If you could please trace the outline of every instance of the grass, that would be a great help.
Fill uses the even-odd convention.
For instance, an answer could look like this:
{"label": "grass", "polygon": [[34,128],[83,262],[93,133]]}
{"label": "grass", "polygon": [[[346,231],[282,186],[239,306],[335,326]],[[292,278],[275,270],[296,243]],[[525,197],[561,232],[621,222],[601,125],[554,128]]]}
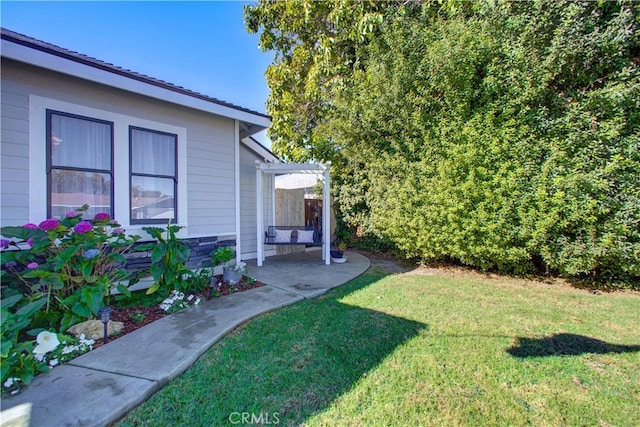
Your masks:
{"label": "grass", "polygon": [[250,321],[213,346],[194,366],[124,418],[118,425],[188,425],[192,426],[237,425],[242,413],[253,414],[253,421],[284,425],[335,426],[406,425],[640,425],[640,298],[637,293],[594,294],[564,286],[552,286],[529,281],[513,281],[481,277],[453,277],[385,274],[382,270],[370,270],[362,276],[318,299],[306,300]]}

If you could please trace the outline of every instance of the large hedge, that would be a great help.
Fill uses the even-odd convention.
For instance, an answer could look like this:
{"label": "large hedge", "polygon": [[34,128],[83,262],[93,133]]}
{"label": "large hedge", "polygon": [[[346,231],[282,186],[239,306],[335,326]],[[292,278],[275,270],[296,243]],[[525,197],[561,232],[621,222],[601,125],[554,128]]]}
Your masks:
{"label": "large hedge", "polygon": [[476,267],[519,273],[541,268],[572,277],[586,276],[609,281],[632,282],[640,276],[640,61],[638,16],[632,3],[559,2],[487,3],[478,3],[473,11],[451,12],[434,20],[415,13],[397,14],[383,23],[380,33],[366,49],[366,65],[354,74],[353,84],[336,103],[338,113],[330,126],[344,150],[339,201],[346,221],[392,240],[408,255],[425,259],[452,258]]}
{"label": "large hedge", "polygon": [[638,283],[640,270],[640,26],[636,2],[552,0],[515,2],[490,0],[474,2],[456,0],[413,2],[390,0],[384,2],[318,1],[274,2],[263,0],[247,8],[246,18],[250,31],[261,32],[260,46],[277,54],[266,75],[272,90],[267,108],[275,121],[270,133],[277,153],[293,160],[333,160],[338,203],[343,219],[350,225],[395,243],[407,256],[425,259],[452,259],[481,268],[520,273],[541,270],[572,277],[585,277],[621,283]]}

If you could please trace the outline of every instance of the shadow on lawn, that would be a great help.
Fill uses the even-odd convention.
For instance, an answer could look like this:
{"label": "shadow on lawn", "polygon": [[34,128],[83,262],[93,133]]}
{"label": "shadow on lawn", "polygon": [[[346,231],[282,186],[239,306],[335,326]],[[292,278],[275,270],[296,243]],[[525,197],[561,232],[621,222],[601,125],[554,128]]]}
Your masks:
{"label": "shadow on lawn", "polygon": [[[399,347],[428,328],[425,324],[342,302],[349,294],[363,290],[389,274],[379,270],[371,271],[320,297],[300,302],[254,319],[233,332],[207,352],[193,367],[127,416],[120,426],[143,425],[153,419],[156,424],[173,425],[235,425],[245,413],[248,423],[275,423],[275,417],[280,425],[300,425],[316,414],[324,410],[355,386]],[[161,419],[154,419],[161,412]]]}
{"label": "shadow on lawn", "polygon": [[575,334],[561,333],[547,337],[535,339],[523,337],[518,337],[515,345],[505,351],[511,355],[520,358],[554,356],[574,356],[586,353],[604,354],[609,353],[619,353],[636,352],[640,351],[640,345],[621,345],[611,344],[594,338]]}
{"label": "shadow on lawn", "polygon": [[[275,374],[282,381],[279,392],[287,395],[276,408],[285,424],[292,423],[296,425],[303,423],[311,417],[329,407],[334,401],[354,387],[356,383],[379,365],[400,346],[427,329],[427,325],[366,308],[346,304],[340,301],[351,293],[365,288],[389,274],[381,271],[377,274],[362,276],[354,282],[339,288],[322,297],[307,301],[301,306],[291,308],[304,311],[306,320],[301,323],[301,328],[289,338],[284,348],[277,350],[282,361],[281,371]],[[267,396],[273,393],[273,375],[272,380],[264,384],[264,392]]]}

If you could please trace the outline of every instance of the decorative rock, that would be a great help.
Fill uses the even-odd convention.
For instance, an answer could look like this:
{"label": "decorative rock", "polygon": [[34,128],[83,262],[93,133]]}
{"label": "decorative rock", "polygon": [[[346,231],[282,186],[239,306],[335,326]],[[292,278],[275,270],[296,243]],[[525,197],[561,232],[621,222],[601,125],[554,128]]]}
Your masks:
{"label": "decorative rock", "polygon": [[[84,334],[87,339],[97,340],[104,338],[104,326],[102,322],[94,319],[79,323],[69,328],[67,332],[77,337]],[[119,333],[124,329],[124,323],[122,322],[109,321],[107,329],[108,337]]]}

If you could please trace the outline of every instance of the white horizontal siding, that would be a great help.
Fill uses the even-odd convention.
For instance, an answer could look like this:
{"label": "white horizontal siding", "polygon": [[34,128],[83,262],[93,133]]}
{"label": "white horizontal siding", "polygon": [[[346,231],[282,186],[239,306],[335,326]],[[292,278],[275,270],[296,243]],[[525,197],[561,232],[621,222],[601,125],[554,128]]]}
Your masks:
{"label": "white horizontal siding", "polygon": [[16,119],[25,120],[25,117],[28,117],[28,108],[22,105],[18,105],[8,104],[6,99],[3,97],[0,103],[0,107],[2,110],[2,114],[3,120],[10,119]]}
{"label": "white horizontal siding", "polygon": [[3,115],[2,126],[3,130],[7,130],[13,132],[19,133],[23,133],[28,134],[28,121],[19,118],[5,117]]}
{"label": "white horizontal siding", "polygon": [[20,86],[12,84],[3,78],[1,86],[1,114],[0,139],[2,143],[0,151],[0,165],[2,182],[0,197],[0,217],[3,225],[21,225],[27,222],[29,210],[28,191],[28,170],[29,165],[28,158],[29,149],[28,142],[28,97],[20,92]]}
{"label": "white horizontal siding", "polygon": [[[256,232],[257,234],[256,195],[256,173],[255,160],[262,160],[261,157],[254,153],[245,146],[241,144],[240,157],[240,200],[241,246],[243,254],[252,254],[254,258],[257,251]],[[266,223],[271,224],[273,215],[272,192],[273,186],[271,177],[267,176],[263,181],[263,187],[262,194],[264,198],[264,216]]]}
{"label": "white horizontal siding", "polygon": [[22,183],[28,188],[28,169],[12,169],[8,167],[0,167],[0,178],[2,181],[3,187],[3,191],[6,190],[5,185],[8,187],[11,185],[16,185],[16,183]]}
{"label": "white horizontal siding", "polygon": [[234,124],[232,120],[224,119],[217,119],[195,124],[189,129],[189,143],[187,147],[188,161],[188,176],[189,232],[200,235],[207,234],[216,234],[236,231],[235,220],[234,159],[233,151],[234,137]]}
{"label": "white horizontal siding", "polygon": [[8,157],[13,157],[28,158],[28,145],[24,144],[15,143],[9,142],[9,139],[3,139],[3,143],[2,148],[2,155]]}

